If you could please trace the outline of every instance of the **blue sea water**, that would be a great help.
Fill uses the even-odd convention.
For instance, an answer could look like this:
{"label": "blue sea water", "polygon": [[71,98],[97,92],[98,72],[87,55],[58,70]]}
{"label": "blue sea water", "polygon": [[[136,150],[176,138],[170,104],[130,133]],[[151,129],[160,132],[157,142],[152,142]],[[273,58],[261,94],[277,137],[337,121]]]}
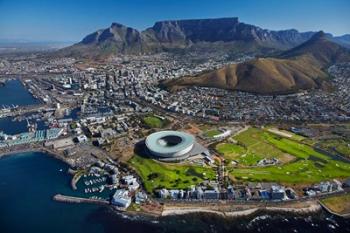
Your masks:
{"label": "blue sea water", "polygon": [[[28,132],[27,123],[27,121],[25,120],[19,121],[15,121],[11,120],[14,118],[10,117],[3,117],[5,118],[0,118],[0,133],[1,131],[4,132],[4,133],[9,135],[18,134],[24,132]],[[40,130],[46,129],[48,128],[43,121],[36,122],[37,124],[37,129]],[[29,121],[32,123],[33,123],[33,121]]]}
{"label": "blue sea water", "polygon": [[[14,105],[24,106],[29,105],[38,104],[41,102],[32,96],[26,89],[19,80],[15,79],[5,81],[5,86],[0,86],[0,108],[7,107]],[[28,132],[27,125],[27,121],[14,122],[11,117],[5,117],[0,119],[0,131],[1,131],[7,134],[17,134],[23,132]],[[38,129],[44,129],[44,122],[38,122]]]}
{"label": "blue sea water", "polygon": [[[14,79],[6,81],[5,86],[0,86],[0,108],[15,105],[23,106],[37,104],[41,102],[32,96],[30,92],[26,89],[18,79]],[[10,135],[17,134],[28,131],[27,124],[27,120],[17,121],[13,121],[11,117],[4,117],[0,119],[0,131]],[[76,108],[70,111],[69,115],[62,117],[65,118],[71,118],[76,119],[79,117],[78,114],[81,110],[78,108]],[[46,126],[44,121],[37,121],[37,129],[41,130],[49,128]],[[34,123],[34,120],[30,120],[30,123]]]}
{"label": "blue sea water", "polygon": [[38,99],[34,98],[22,84],[19,80],[15,79],[10,80],[6,81],[5,86],[0,86],[0,107],[4,106],[17,105],[22,106],[35,104],[39,104],[40,102]]}
{"label": "blue sea water", "polygon": [[26,132],[28,131],[27,126],[27,122],[25,121],[15,122],[17,121],[12,121],[12,117],[3,117],[5,118],[0,118],[0,131],[10,135],[17,134],[22,132]]}
{"label": "blue sea water", "polygon": [[129,233],[146,232],[144,233],[171,232],[187,233],[194,232],[261,232],[286,233],[290,232],[297,233],[350,232],[350,221],[338,218],[322,212],[308,216],[299,216],[282,214],[262,213],[252,216],[234,219],[226,219],[211,215],[191,215],[167,217],[156,219],[149,219],[141,217],[128,217],[113,212],[108,208],[90,204],[71,204],[56,202],[52,200],[53,195],[60,193],[70,195],[76,194],[70,187],[70,176],[66,173],[68,168],[66,164],[43,153],[31,152],[33,153],[21,153],[1,158],[0,163],[0,233],[7,233],[81,233],[96,233],[100,232],[113,233],[124,232]]}
{"label": "blue sea water", "polygon": [[[39,153],[24,153],[0,159],[0,203],[1,208],[0,223],[0,233],[11,232],[18,233],[27,232],[97,232],[101,229],[98,224],[91,224],[87,219],[90,213],[98,209],[98,206],[90,205],[81,205],[77,206],[69,204],[56,202],[51,199],[56,193],[71,194],[74,192],[69,187],[70,177],[67,173],[67,165],[45,154]],[[59,169],[63,169],[62,173]]]}

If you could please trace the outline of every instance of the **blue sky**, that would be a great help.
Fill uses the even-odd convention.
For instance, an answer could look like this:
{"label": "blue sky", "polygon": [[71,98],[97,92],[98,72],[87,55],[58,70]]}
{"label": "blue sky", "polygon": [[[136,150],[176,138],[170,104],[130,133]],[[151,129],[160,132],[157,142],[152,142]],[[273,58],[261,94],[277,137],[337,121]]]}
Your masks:
{"label": "blue sky", "polygon": [[0,0],[0,39],[19,39],[37,41],[79,41],[86,35],[101,28],[106,28],[113,22],[118,22],[142,30],[153,25],[155,21],[173,19],[207,18],[226,17],[239,17],[241,22],[253,24],[268,29],[274,30],[295,28],[301,31],[322,30],[338,35],[350,33],[350,0],[246,0],[113,0],[4,0]]}

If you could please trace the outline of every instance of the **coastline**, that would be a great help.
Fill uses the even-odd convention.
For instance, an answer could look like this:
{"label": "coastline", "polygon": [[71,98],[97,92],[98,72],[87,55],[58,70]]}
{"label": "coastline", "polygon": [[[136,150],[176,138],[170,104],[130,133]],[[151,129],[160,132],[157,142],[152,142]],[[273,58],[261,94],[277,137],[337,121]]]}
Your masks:
{"label": "coastline", "polygon": [[35,144],[30,146],[27,145],[23,146],[23,145],[19,148],[12,147],[13,149],[6,151],[0,150],[0,158],[11,156],[15,154],[25,153],[34,152],[45,153],[65,163],[71,167],[73,166],[70,162],[65,159],[64,156],[59,153],[59,152],[51,150],[42,146],[42,145]]}
{"label": "coastline", "polygon": [[213,214],[225,218],[235,218],[249,216],[254,214],[258,212],[277,212],[297,214],[302,214],[300,215],[315,213],[321,211],[322,207],[317,200],[309,201],[302,203],[305,207],[274,207],[276,206],[265,207],[261,206],[257,207],[250,206],[247,208],[238,210],[232,210],[222,211],[218,209],[210,209],[210,207],[203,207],[183,206],[179,207],[173,206],[167,206],[159,213],[148,212],[142,211],[132,211],[128,210],[122,211],[113,207],[105,201],[86,199],[88,198],[82,198],[71,196],[65,196],[60,194],[56,194],[53,198],[53,200],[72,204],[88,203],[93,204],[112,207],[111,209],[115,212],[124,214],[130,216],[140,215],[141,216],[153,218],[158,218],[172,216],[178,216],[192,214]]}
{"label": "coastline", "polygon": [[330,209],[326,204],[322,203],[322,202],[320,199],[318,202],[321,207],[329,213],[339,217],[349,219],[350,217],[350,212],[346,213],[338,213]]}
{"label": "coastline", "polygon": [[[37,147],[39,148],[26,148],[14,150],[4,152],[0,152],[0,158],[6,157],[16,154],[25,153],[34,152],[49,153],[53,155],[52,151],[46,150],[43,148]],[[56,156],[59,157],[57,156],[59,155],[54,155],[56,159]]]}
{"label": "coastline", "polygon": [[237,217],[248,216],[260,211],[269,212],[281,212],[297,214],[306,214],[318,212],[323,208],[321,206],[316,199],[312,201],[299,202],[303,205],[294,207],[290,206],[281,207],[275,206],[258,206],[256,207],[252,206],[244,207],[244,205],[235,206],[236,210],[220,210],[220,208],[216,208],[216,209],[208,207],[193,207],[187,206],[189,207],[182,206],[178,207],[172,206],[166,206],[163,210],[161,216],[169,216],[190,214],[197,213],[202,213],[215,214],[219,216],[226,217]]}
{"label": "coastline", "polygon": [[[314,200],[301,201],[294,203],[284,203],[280,204],[272,203],[260,203],[260,205],[252,205],[251,203],[237,204],[227,204],[219,203],[212,205],[199,206],[196,204],[185,204],[169,203],[164,205],[160,213],[141,211],[134,212],[136,211],[127,210],[123,212],[113,209],[116,212],[132,216],[136,214],[151,217],[157,217],[155,218],[170,216],[176,216],[199,213],[208,214],[214,214],[226,218],[231,218],[248,216],[260,211],[269,212],[280,212],[298,214],[306,214],[319,212],[323,209],[332,214],[328,209],[323,207],[317,199],[312,199]],[[9,156],[20,153],[35,152],[47,153],[48,155],[60,160],[71,166],[71,165],[63,156],[56,152],[43,147],[39,145],[34,145],[36,146],[13,149],[5,152],[0,152],[0,159]],[[85,202],[81,200],[77,201],[71,201],[77,198],[73,196],[71,197],[67,196],[67,200],[52,198],[56,201],[65,202],[75,204]],[[91,203],[106,206],[106,203],[92,202],[88,199],[87,200]],[[111,204],[107,206],[113,207]]]}

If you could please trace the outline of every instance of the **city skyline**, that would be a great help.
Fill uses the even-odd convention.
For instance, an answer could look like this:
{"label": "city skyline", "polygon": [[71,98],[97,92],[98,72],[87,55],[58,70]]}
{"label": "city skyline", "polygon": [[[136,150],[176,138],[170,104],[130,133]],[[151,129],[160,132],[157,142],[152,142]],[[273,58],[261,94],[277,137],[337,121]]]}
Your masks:
{"label": "city skyline", "polygon": [[238,17],[241,22],[256,25],[265,29],[275,30],[296,29],[300,31],[315,31],[322,30],[337,36],[350,33],[350,17],[347,13],[350,9],[350,3],[344,0],[332,1],[327,0],[319,1],[314,0],[305,2],[301,1],[284,2],[272,0],[267,3],[253,0],[249,1],[233,1],[229,3],[220,1],[213,2],[209,1],[186,1],[162,1],[158,0],[152,1],[137,0],[132,2],[124,1],[113,2],[108,0],[102,3],[94,0],[86,1],[41,1],[37,0],[27,1],[18,0],[16,1],[0,0],[0,8],[2,12],[0,19],[0,39],[36,41],[79,41],[86,35],[99,29],[108,27],[113,21],[141,30],[151,27],[157,21],[165,20],[188,19],[234,17]]}

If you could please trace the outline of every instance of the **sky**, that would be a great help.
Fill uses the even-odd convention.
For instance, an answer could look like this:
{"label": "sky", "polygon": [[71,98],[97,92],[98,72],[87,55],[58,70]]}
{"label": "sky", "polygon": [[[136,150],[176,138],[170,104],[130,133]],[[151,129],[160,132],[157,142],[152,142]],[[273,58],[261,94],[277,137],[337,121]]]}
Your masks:
{"label": "sky", "polygon": [[141,30],[153,26],[154,22],[162,20],[231,17],[238,17],[241,22],[252,24],[269,30],[278,30],[294,28],[300,31],[316,31],[321,30],[337,35],[350,34],[350,0],[0,0],[0,39],[36,41],[68,41],[72,42],[79,41],[88,34],[100,29],[109,27],[113,21]]}

